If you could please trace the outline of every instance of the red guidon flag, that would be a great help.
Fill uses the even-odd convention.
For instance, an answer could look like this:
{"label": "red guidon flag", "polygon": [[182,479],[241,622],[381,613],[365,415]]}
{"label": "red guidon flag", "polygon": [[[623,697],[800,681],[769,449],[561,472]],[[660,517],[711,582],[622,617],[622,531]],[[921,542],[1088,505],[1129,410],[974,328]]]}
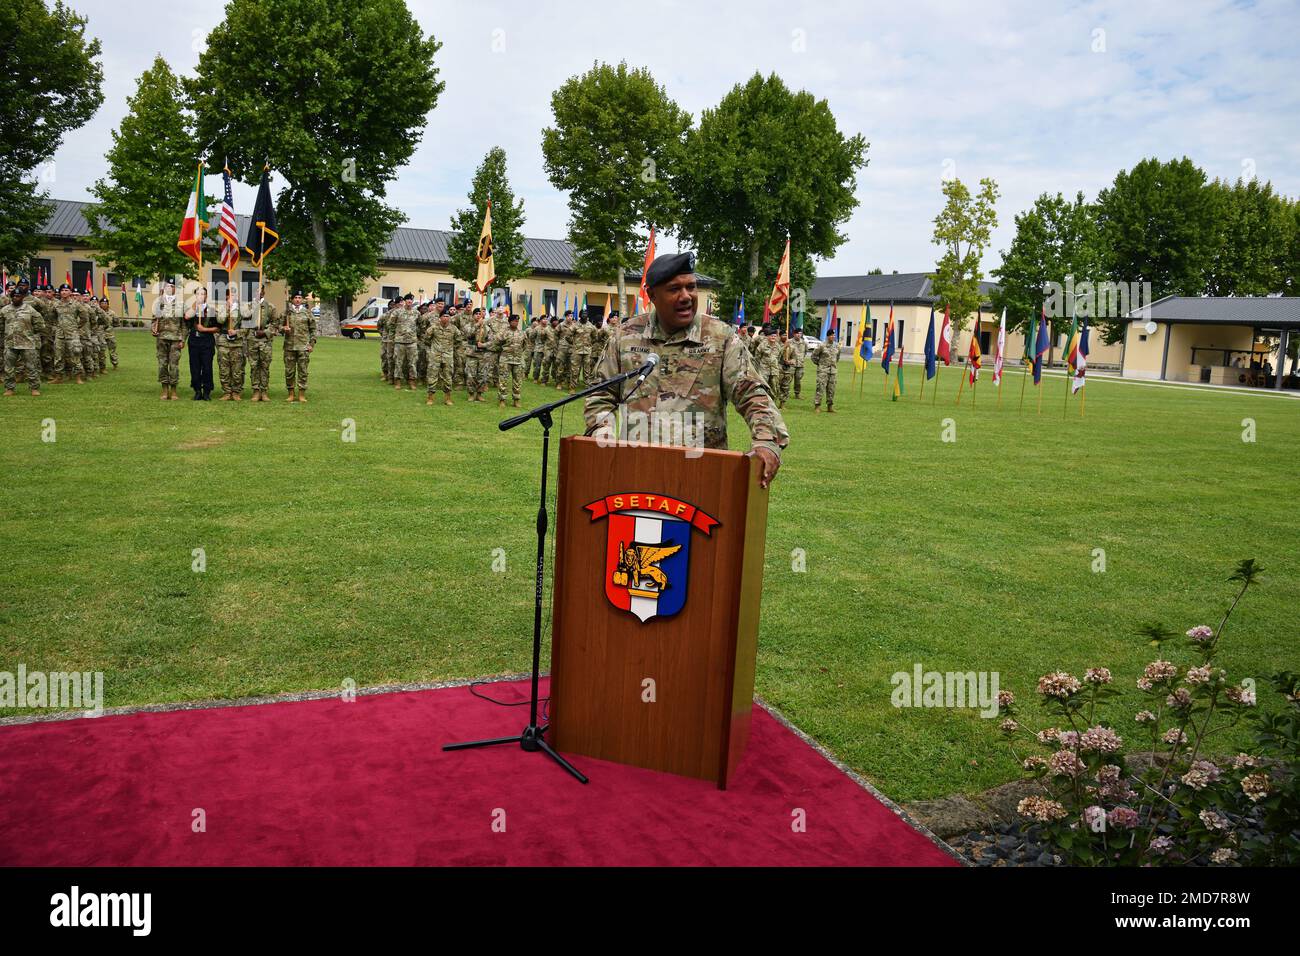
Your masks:
{"label": "red guidon flag", "polygon": [[779,315],[788,300],[790,287],[790,241],[788,236],[781,262],[771,295],[765,307],[764,323],[766,324],[772,316]]}
{"label": "red guidon flag", "polygon": [[203,200],[203,175],[204,163],[197,163],[196,179],[190,195],[177,243],[179,249],[198,264],[202,263],[201,243],[204,231],[207,227],[206,210]]}
{"label": "red guidon flag", "polygon": [[637,297],[637,313],[649,312],[650,307],[650,301],[646,287],[646,275],[654,259],[655,253],[655,231],[653,226],[650,231],[649,242],[645,259],[641,273],[641,279]]}
{"label": "red guidon flag", "polygon": [[944,317],[937,349],[937,357],[947,366],[951,364],[952,329],[949,317],[949,307],[945,306]]}

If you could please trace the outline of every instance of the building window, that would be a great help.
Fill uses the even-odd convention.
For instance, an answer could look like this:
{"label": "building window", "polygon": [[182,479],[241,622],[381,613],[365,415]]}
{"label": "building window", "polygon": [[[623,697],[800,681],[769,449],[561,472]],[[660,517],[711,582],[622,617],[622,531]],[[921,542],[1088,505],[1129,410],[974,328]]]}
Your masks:
{"label": "building window", "polygon": [[382,286],[380,298],[387,302],[398,297],[400,293],[399,287],[395,286]]}
{"label": "building window", "polygon": [[549,316],[553,316],[558,315],[558,297],[559,293],[557,289],[543,289],[542,295],[543,299],[543,311]]}
{"label": "building window", "polygon": [[1145,333],[1139,335],[1139,341],[1146,341],[1148,337]]}
{"label": "building window", "polygon": [[901,349],[904,341],[904,321],[899,319],[896,323],[896,346]]}
{"label": "building window", "polygon": [[107,276],[107,283],[110,288],[117,288],[121,286],[121,278],[117,272],[109,272]]}
{"label": "building window", "polygon": [[240,288],[240,295],[241,301],[248,302],[252,302],[257,298],[258,288],[259,272],[252,270],[241,271]]}
{"label": "building window", "polygon": [[437,298],[449,306],[453,303],[454,287],[454,283],[445,283],[439,282],[437,289]]}
{"label": "building window", "polygon": [[72,267],[73,288],[78,292],[82,292],[89,288],[93,289],[94,273],[94,262],[73,260]]}
{"label": "building window", "polygon": [[991,330],[982,330],[979,334],[981,352],[984,354],[989,354],[991,347]]}
{"label": "building window", "polygon": [[213,303],[224,303],[230,283],[228,270],[213,268],[211,272],[209,287],[209,301]]}

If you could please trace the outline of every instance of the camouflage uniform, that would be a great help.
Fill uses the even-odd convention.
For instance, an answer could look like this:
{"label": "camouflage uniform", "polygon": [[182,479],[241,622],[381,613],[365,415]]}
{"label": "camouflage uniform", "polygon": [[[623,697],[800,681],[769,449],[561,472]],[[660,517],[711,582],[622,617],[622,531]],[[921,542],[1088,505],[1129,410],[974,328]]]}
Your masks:
{"label": "camouflage uniform", "polygon": [[491,342],[509,327],[498,313],[494,313],[485,320],[484,324],[489,333],[488,348],[482,355],[480,359],[480,372],[482,379],[481,392],[485,392],[488,388],[498,387],[500,378],[500,354],[491,349]]}
{"label": "camouflage uniform", "polygon": [[556,343],[553,378],[556,384],[557,389],[563,390],[570,386],[571,372],[570,366],[574,334],[578,323],[571,317],[561,321],[556,331]]}
{"label": "camouflage uniform", "polygon": [[761,342],[756,348],[754,358],[759,370],[770,390],[775,397],[778,393],[780,376],[780,345],[774,336],[763,336]]}
{"label": "camouflage uniform", "polygon": [[20,366],[25,369],[28,382],[33,393],[40,390],[40,361],[39,352],[45,323],[41,312],[27,301],[18,306],[11,301],[0,310],[0,341],[3,341],[4,387],[6,392],[12,392],[15,386],[17,370]]}
{"label": "camouflage uniform", "polygon": [[117,369],[119,365],[115,327],[116,318],[110,310],[105,310],[105,326],[103,330],[103,337],[106,352],[113,369]]}
{"label": "camouflage uniform", "polygon": [[184,304],[179,296],[172,295],[169,302],[167,296],[161,295],[155,302],[153,308],[153,326],[157,331],[156,348],[159,382],[166,387],[176,388],[179,381],[179,358],[183,347],[184,327]]}
{"label": "camouflage uniform", "polygon": [[239,306],[222,305],[217,308],[218,326],[225,330],[216,336],[219,376],[223,396],[229,396],[228,400],[242,395],[244,386],[247,342],[248,332],[239,327],[244,316]]}
{"label": "camouflage uniform", "polygon": [[380,335],[381,351],[381,371],[384,381],[391,383],[393,378],[392,368],[393,350],[393,321],[395,317],[394,307],[390,307],[377,319],[377,327]]}
{"label": "camouflage uniform", "polygon": [[473,317],[470,309],[466,308],[459,311],[452,321],[457,327],[460,333],[455,342],[453,386],[458,387],[466,384],[466,359],[469,349],[469,345],[473,332]]}
{"label": "camouflage uniform", "polygon": [[542,337],[542,371],[540,380],[541,384],[551,384],[555,379],[556,370],[555,366],[558,347],[558,325],[553,325],[548,321]]}
{"label": "camouflage uniform", "polygon": [[[595,373],[602,379],[642,366],[650,353],[658,354],[661,360],[629,402],[629,411],[644,414],[699,416],[681,429],[667,428],[661,420],[659,435],[669,443],[727,449],[727,405],[732,403],[750,427],[753,447],[766,447],[779,456],[789,439],[784,421],[767,386],[755,370],[746,349],[729,324],[698,312],[689,327],[670,333],[661,327],[654,309],[628,319],[603,352]],[[586,433],[610,437],[617,435],[614,425],[616,398],[604,390],[585,399]]]}
{"label": "camouflage uniform", "polygon": [[77,302],[78,320],[78,334],[82,349],[82,364],[85,376],[89,378],[94,377],[99,372],[97,347],[93,336],[94,318],[92,308],[85,302]]}
{"label": "camouflage uniform", "polygon": [[81,360],[81,344],[80,340],[78,310],[75,299],[59,299],[55,306],[57,328],[56,333],[54,374],[59,378],[84,375],[84,370]]}
{"label": "camouflage uniform", "polygon": [[525,341],[523,371],[524,378],[528,378],[531,375],[534,362],[533,358],[536,344],[538,329],[536,321],[531,321],[524,331],[525,335]]}
{"label": "camouflage uniform", "polygon": [[467,378],[467,387],[473,401],[482,401],[487,381],[486,358],[488,354],[488,348],[492,335],[486,321],[475,322],[473,334],[468,344],[466,372]]}
{"label": "camouflage uniform", "polygon": [[391,326],[392,349],[390,363],[390,376],[395,386],[399,388],[406,381],[413,389],[418,358],[416,345],[417,333],[417,319],[415,311],[408,306],[402,305],[389,310]]}
{"label": "camouflage uniform", "polygon": [[523,377],[523,368],[527,347],[527,332],[509,326],[505,331],[497,335],[492,342],[492,347],[499,357],[498,397],[500,402],[504,404],[506,397],[507,383],[509,383],[513,404],[518,405],[520,401]]}
{"label": "camouflage uniform", "polygon": [[589,322],[580,321],[573,335],[570,363],[571,371],[569,381],[570,388],[576,390],[584,384],[592,345],[591,337],[595,329]]}
{"label": "camouflage uniform", "polygon": [[454,375],[456,346],[462,334],[451,316],[445,324],[440,316],[431,323],[425,334],[429,365],[427,372],[427,395],[430,400],[438,389],[443,390],[446,403],[451,404],[450,397]]}
{"label": "camouflage uniform", "polygon": [[41,312],[44,323],[40,353],[43,378],[49,378],[54,375],[55,342],[57,327],[57,318],[53,299],[42,295],[35,295],[29,300],[34,307]]}
{"label": "camouflage uniform", "polygon": [[584,371],[585,379],[589,385],[595,380],[595,369],[600,357],[612,334],[613,326],[607,322],[599,326],[593,326],[590,333],[591,337],[591,350],[587,366]]}
{"label": "camouflage uniform", "polygon": [[815,362],[817,373],[814,400],[814,409],[819,408],[824,393],[826,398],[827,410],[830,411],[833,407],[839,355],[839,346],[831,338],[817,352]]}
{"label": "camouflage uniform", "polygon": [[779,407],[784,407],[785,402],[789,400],[791,385],[794,377],[796,352],[793,340],[786,338],[780,347],[779,399]]}
{"label": "camouflage uniform", "polygon": [[426,384],[428,371],[428,356],[425,335],[433,320],[434,310],[430,308],[422,311],[416,309],[416,380],[422,384]]}
{"label": "camouflage uniform", "polygon": [[263,299],[253,309],[251,317],[259,322],[259,327],[248,331],[246,340],[250,382],[254,392],[259,392],[265,395],[269,389],[269,378],[273,357],[273,340],[277,329],[281,324],[277,312],[271,304]]}
{"label": "camouflage uniform", "polygon": [[285,369],[286,388],[292,392],[295,388],[303,391],[307,390],[310,353],[317,340],[317,322],[310,308],[306,304],[289,306],[283,321],[284,330],[283,358]]}
{"label": "camouflage uniform", "polygon": [[801,333],[797,336],[791,335],[789,342],[793,350],[793,358],[792,377],[794,398],[800,398],[802,381],[807,354],[807,340]]}
{"label": "camouflage uniform", "polygon": [[541,381],[542,369],[545,356],[545,346],[549,329],[549,321],[543,316],[530,324],[529,331],[533,333],[531,346],[530,363],[526,370],[526,374],[530,375],[535,383]]}

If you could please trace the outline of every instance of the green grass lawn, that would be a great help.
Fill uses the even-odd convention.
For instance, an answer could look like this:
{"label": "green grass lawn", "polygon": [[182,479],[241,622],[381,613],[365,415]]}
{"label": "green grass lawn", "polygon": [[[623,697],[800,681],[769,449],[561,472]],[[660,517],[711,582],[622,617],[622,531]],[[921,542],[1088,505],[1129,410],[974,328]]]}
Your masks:
{"label": "green grass lawn", "polygon": [[[873,364],[860,400],[844,363],[836,416],[811,414],[812,368],[803,399],[785,410],[792,438],[771,502],[757,677],[757,692],[891,796],[903,800],[984,789],[1017,775],[995,723],[967,711],[892,708],[890,675],[919,663],[928,670],[995,671],[1032,714],[1035,679],[1047,670],[1109,666],[1129,694],[1115,714],[1123,733],[1140,698],[1132,683],[1153,652],[1134,632],[1142,622],[1161,621],[1178,630],[1218,619],[1231,591],[1225,580],[1238,558],[1256,557],[1267,573],[1231,624],[1220,660],[1234,678],[1300,666],[1300,545],[1292,516],[1300,485],[1300,405],[1282,398],[1092,382],[1083,419],[1074,400],[1062,417],[1063,380],[1048,379],[1041,415],[1016,413],[1020,370],[1009,375],[1002,411],[985,380],[977,408],[952,406],[959,372],[947,370],[939,403],[882,400],[880,368]],[[0,527],[5,547],[0,593],[0,670],[103,670],[107,706],[337,688],[349,677],[360,686],[522,671],[529,666],[537,430],[500,431],[496,403],[426,408],[423,393],[395,392],[378,378],[378,342],[322,341],[312,363],[310,405],[286,405],[280,350],[276,350],[271,404],[200,402],[159,402],[150,336],[120,332],[121,371],[84,386],[62,385],[0,401]],[[555,390],[527,387],[526,406],[556,397]],[[582,427],[577,405],[562,420],[566,435]],[[1257,441],[1242,442],[1243,418],[1256,421]],[[940,441],[947,417],[956,421],[957,442]],[[356,443],[340,440],[344,419],[355,420]],[[206,550],[206,573],[190,570],[196,548]],[[57,442],[41,441],[45,418],[56,422]],[[1106,549],[1106,572],[1092,572],[1096,548]],[[491,570],[496,548],[506,551],[506,572]],[[746,431],[736,418],[732,443],[744,449]],[[806,572],[792,571],[793,550],[806,554]]]}

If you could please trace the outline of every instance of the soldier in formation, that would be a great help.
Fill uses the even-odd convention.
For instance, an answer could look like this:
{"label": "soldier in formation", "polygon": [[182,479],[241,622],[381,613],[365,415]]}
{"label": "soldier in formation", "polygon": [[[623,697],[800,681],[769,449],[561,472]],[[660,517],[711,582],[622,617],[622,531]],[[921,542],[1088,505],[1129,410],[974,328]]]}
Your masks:
{"label": "soldier in formation", "polygon": [[226,300],[217,310],[217,324],[219,331],[216,344],[220,384],[222,392],[221,401],[242,401],[247,357],[247,331],[243,326],[246,310],[239,304],[237,291],[233,286],[228,289]]}
{"label": "soldier in formation", "polygon": [[819,412],[824,394],[828,413],[834,413],[833,405],[838,368],[839,348],[832,335],[828,335],[826,342],[818,349],[814,361],[817,371],[816,385],[814,399],[814,412]]}
{"label": "soldier in formation", "polygon": [[295,291],[290,305],[284,317],[282,331],[284,335],[283,354],[286,384],[288,392],[287,402],[306,403],[310,357],[317,340],[317,326],[315,317],[305,301],[305,294],[301,291]]}
{"label": "soldier in formation", "polygon": [[[167,280],[164,284],[162,293],[154,303],[151,331],[156,340],[156,350],[159,382],[162,387],[161,400],[178,400],[177,389],[179,378],[179,360],[184,347],[185,321],[185,308],[181,298],[177,295],[174,282]],[[77,355],[78,381],[82,381],[81,358]],[[78,331],[75,341],[77,353],[82,352],[80,335]],[[64,333],[64,314],[60,312],[60,334]]]}
{"label": "soldier in formation", "polygon": [[492,344],[492,349],[498,356],[499,370],[498,385],[499,407],[505,407],[508,382],[514,407],[519,407],[524,376],[523,372],[527,342],[527,332],[519,328],[519,315],[510,313],[508,320],[508,327],[496,336]]}
{"label": "soldier in formation", "polygon": [[28,302],[28,287],[26,282],[18,281],[6,295],[7,302],[0,309],[0,349],[3,353],[4,381],[4,397],[15,395],[16,375],[20,368],[24,371],[32,396],[40,396],[40,350],[45,321],[41,311]]}
{"label": "soldier in formation", "polygon": [[253,393],[252,402],[269,402],[268,394],[270,373],[273,357],[273,338],[281,324],[279,314],[265,298],[265,288],[263,285],[256,302],[252,304],[250,317],[253,324],[246,339],[249,372]]}
{"label": "soldier in formation", "polygon": [[444,392],[444,404],[453,405],[452,393],[457,343],[463,334],[454,320],[455,307],[440,312],[426,331],[425,338],[428,353],[427,392],[426,405],[433,405],[436,391],[440,389]]}

